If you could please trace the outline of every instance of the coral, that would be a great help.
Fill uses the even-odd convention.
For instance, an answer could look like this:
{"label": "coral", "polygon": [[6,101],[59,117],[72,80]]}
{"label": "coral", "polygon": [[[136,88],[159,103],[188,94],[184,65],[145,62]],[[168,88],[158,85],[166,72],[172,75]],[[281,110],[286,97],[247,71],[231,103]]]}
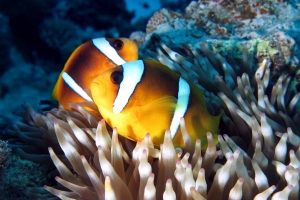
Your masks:
{"label": "coral", "polygon": [[4,178],[3,177],[4,172],[8,166],[10,162],[11,150],[12,149],[8,146],[7,142],[0,140],[0,179]]}
{"label": "coral", "polygon": [[[126,10],[135,14],[131,20],[131,24],[134,24],[136,30],[140,30],[144,29],[145,25],[146,25],[147,21],[151,15],[162,7],[160,0],[154,0],[150,2],[141,1],[137,1],[125,0],[124,1],[126,5]],[[139,29],[138,23],[139,24],[141,25]]]}
{"label": "coral", "polygon": [[141,31],[136,31],[132,33],[131,33],[129,37],[129,39],[130,39],[136,42],[138,46],[141,46],[145,41],[145,33]]}
{"label": "coral", "polygon": [[294,58],[295,46],[295,40],[289,36],[282,32],[278,32],[272,34],[268,36],[264,36],[263,39],[264,41],[258,43],[257,46],[257,56],[258,62],[261,62],[263,59],[268,58],[272,61],[273,65],[273,70],[284,71],[284,67],[288,66],[287,65],[291,66],[295,68],[298,62],[298,61],[295,56]]}
{"label": "coral", "polygon": [[0,197],[1,199],[14,200],[16,199],[21,200],[27,200],[32,199],[25,196],[23,192],[28,187],[37,187],[42,185],[47,184],[45,173],[41,171],[41,165],[22,159],[17,155],[12,154],[11,158],[11,162],[9,166],[6,170],[1,181],[0,186],[0,192],[1,190]]}
{"label": "coral", "polygon": [[290,35],[294,35],[299,44],[299,40],[297,37],[299,34],[298,24],[300,11],[283,1],[270,1],[266,2],[256,1],[209,1],[193,1],[185,8],[184,12],[177,12],[165,9],[156,12],[150,19],[148,24],[149,28],[146,29],[146,40],[149,40],[153,33],[163,33],[169,36],[176,35],[176,41],[183,41],[186,36],[191,40],[198,38],[208,39],[206,38],[228,38],[232,39],[239,38],[246,36],[253,37],[261,37],[272,34],[275,31],[283,31]]}
{"label": "coral", "polygon": [[154,13],[154,14],[149,20],[146,27],[146,33],[150,33],[154,31],[159,25],[167,22],[167,18],[164,16],[163,12],[164,10],[160,11],[158,11]]}

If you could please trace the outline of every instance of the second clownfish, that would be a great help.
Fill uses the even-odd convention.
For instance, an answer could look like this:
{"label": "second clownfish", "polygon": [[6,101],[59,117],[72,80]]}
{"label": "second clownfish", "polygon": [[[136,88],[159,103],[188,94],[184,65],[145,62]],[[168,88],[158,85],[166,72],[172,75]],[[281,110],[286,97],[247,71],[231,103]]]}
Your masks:
{"label": "second clownfish", "polygon": [[166,66],[154,60],[139,60],[130,62],[108,70],[102,73],[93,80],[91,86],[92,97],[105,121],[112,127],[117,127],[119,134],[127,138],[135,141],[143,139],[148,132],[150,133],[155,146],[159,146],[163,142],[165,130],[170,129],[173,141],[176,146],[183,147],[184,145],[181,131],[179,127],[181,116],[185,119],[186,128],[190,136],[194,141],[199,138],[202,140],[202,148],[207,148],[206,132],[211,132],[216,141],[217,137],[219,124],[221,113],[217,116],[210,115],[206,107],[203,92],[195,85],[187,81],[179,75],[171,70]]}
{"label": "second clownfish", "polygon": [[83,89],[90,89],[91,81],[98,75],[107,70],[123,64],[129,61],[136,60],[138,59],[138,47],[134,41],[124,38],[97,38],[83,44],[76,49],[69,58],[64,67],[53,90],[52,97],[58,101],[63,106],[68,109],[68,103],[73,102],[79,102],[90,101],[92,100]]}

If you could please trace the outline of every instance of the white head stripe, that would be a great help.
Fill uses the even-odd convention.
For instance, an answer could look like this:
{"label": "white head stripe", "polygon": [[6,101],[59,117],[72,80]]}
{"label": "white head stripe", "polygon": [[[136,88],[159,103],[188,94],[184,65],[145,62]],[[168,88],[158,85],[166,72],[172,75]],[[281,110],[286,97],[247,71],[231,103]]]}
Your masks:
{"label": "white head stripe", "polygon": [[144,71],[144,64],[142,60],[137,60],[135,61],[128,62],[122,65],[123,67],[123,79],[120,85],[118,93],[113,106],[113,111],[116,115],[117,114],[121,112],[128,102],[130,97],[134,91],[136,87],[136,86],[140,81]]}
{"label": "white head stripe", "polygon": [[179,79],[178,90],[178,98],[177,103],[174,114],[171,124],[170,128],[172,139],[175,137],[177,131],[180,124],[180,118],[182,118],[184,116],[188,106],[190,93],[190,88],[189,84],[183,79],[181,78]]}
{"label": "white head stripe", "polygon": [[66,83],[70,87],[79,95],[83,98],[88,101],[92,101],[92,100],[88,95],[74,80],[68,73],[64,72],[63,71],[62,77],[63,79]]}
{"label": "white head stripe", "polygon": [[94,45],[107,57],[117,65],[121,65],[127,62],[125,61],[120,57],[116,51],[105,38],[97,38],[92,40]]}

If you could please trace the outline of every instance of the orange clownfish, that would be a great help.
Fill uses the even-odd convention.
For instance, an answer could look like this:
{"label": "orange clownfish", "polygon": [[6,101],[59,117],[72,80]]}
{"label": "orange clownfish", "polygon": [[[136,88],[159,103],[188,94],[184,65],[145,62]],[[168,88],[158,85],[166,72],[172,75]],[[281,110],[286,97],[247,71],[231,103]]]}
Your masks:
{"label": "orange clownfish", "polygon": [[107,70],[130,61],[138,59],[138,47],[134,41],[124,38],[98,38],[84,43],[75,50],[69,58],[64,67],[53,90],[52,98],[58,100],[58,102],[66,108],[68,108],[67,104],[71,102],[77,102],[92,101],[92,100],[83,89],[90,89],[91,81],[99,74]]}
{"label": "orange clownfish", "polygon": [[105,121],[112,127],[117,127],[119,134],[127,138],[135,141],[142,140],[147,133],[150,133],[155,146],[159,146],[163,142],[165,130],[170,130],[174,145],[184,148],[184,144],[181,131],[179,127],[180,123],[180,118],[184,117],[187,130],[193,141],[199,138],[202,140],[202,148],[207,148],[206,132],[211,132],[217,141],[218,129],[221,113],[217,116],[213,116],[207,111],[203,93],[197,86],[189,82],[163,64],[153,60],[136,60],[116,67],[103,72],[92,81],[91,88],[92,97]]}

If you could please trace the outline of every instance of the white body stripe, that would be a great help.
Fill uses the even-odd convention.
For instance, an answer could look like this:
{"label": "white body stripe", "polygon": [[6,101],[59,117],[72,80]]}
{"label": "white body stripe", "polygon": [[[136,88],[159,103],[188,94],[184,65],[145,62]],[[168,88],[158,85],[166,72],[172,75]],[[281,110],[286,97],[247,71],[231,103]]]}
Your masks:
{"label": "white body stripe", "polygon": [[66,83],[70,87],[79,95],[83,98],[88,101],[92,101],[92,100],[84,90],[78,85],[68,73],[64,72],[63,71],[62,77],[63,79]]}
{"label": "white body stripe", "polygon": [[116,51],[105,38],[97,38],[92,40],[94,45],[107,57],[117,65],[121,65],[127,62],[121,58]]}
{"label": "white body stripe", "polygon": [[144,64],[142,60],[137,60],[135,61],[128,62],[122,65],[123,67],[123,79],[120,85],[120,87],[113,106],[113,111],[116,115],[117,114],[121,112],[128,102],[130,97],[134,91],[136,87],[136,86],[140,81],[144,71]]}
{"label": "white body stripe", "polygon": [[178,88],[178,98],[177,103],[174,114],[171,124],[170,128],[172,139],[174,138],[179,127],[180,123],[180,118],[182,118],[184,116],[188,106],[190,93],[190,88],[189,84],[183,79],[181,78],[179,79]]}

